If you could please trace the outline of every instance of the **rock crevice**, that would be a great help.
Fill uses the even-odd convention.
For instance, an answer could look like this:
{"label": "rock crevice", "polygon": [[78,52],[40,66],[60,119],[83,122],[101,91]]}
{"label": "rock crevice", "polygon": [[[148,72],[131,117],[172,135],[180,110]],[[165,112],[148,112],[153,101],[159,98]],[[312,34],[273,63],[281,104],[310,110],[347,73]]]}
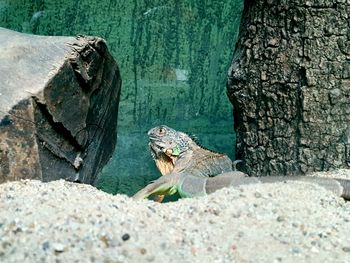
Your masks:
{"label": "rock crevice", "polygon": [[96,182],[98,173],[107,162],[114,151],[116,140],[116,127],[119,97],[121,82],[118,66],[108,51],[105,43],[101,38],[83,36],[73,37],[46,37],[22,34],[0,28],[0,37],[2,48],[0,52],[0,75],[3,81],[0,85],[0,115],[1,119],[0,134],[0,162],[0,182],[28,178],[33,178],[49,181],[62,178],[92,184]]}

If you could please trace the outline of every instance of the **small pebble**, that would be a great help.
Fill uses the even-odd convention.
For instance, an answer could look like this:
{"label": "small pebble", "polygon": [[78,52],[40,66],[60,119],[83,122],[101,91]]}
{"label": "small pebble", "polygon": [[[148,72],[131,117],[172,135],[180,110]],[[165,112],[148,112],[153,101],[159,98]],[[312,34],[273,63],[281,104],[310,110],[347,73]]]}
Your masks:
{"label": "small pebble", "polygon": [[299,226],[298,223],[293,222],[292,225],[294,227],[298,227]]}
{"label": "small pebble", "polygon": [[255,192],[254,195],[256,198],[261,198],[262,197],[261,193],[257,192]]}
{"label": "small pebble", "polygon": [[350,252],[350,247],[344,247],[341,249],[345,252]]}
{"label": "small pebble", "polygon": [[315,247],[314,246],[311,248],[311,252],[315,253],[319,253],[319,250]]}
{"label": "small pebble", "polygon": [[297,247],[293,247],[291,250],[292,253],[300,253],[301,251],[301,249]]}
{"label": "small pebble", "polygon": [[238,218],[242,215],[241,214],[240,212],[236,212],[232,214],[232,217],[237,218]]}
{"label": "small pebble", "polygon": [[146,207],[154,213],[156,213],[156,209],[152,208],[154,207],[148,206]]}
{"label": "small pebble", "polygon": [[146,258],[147,261],[150,262],[154,261],[155,260],[155,256],[153,255],[148,255]]}
{"label": "small pebble", "polygon": [[42,245],[42,249],[45,251],[47,251],[49,249],[50,245],[49,241],[45,241]]}
{"label": "small pebble", "polygon": [[64,244],[60,243],[54,243],[53,246],[53,248],[55,252],[60,253],[64,252],[65,246]]}
{"label": "small pebble", "polygon": [[244,232],[240,231],[238,233],[238,237],[243,237],[245,235]]}
{"label": "small pebble", "polygon": [[278,222],[282,222],[285,221],[285,217],[283,216],[278,216],[277,219]]}
{"label": "small pebble", "polygon": [[129,240],[130,239],[130,235],[127,233],[126,233],[122,236],[122,240],[125,241]]}

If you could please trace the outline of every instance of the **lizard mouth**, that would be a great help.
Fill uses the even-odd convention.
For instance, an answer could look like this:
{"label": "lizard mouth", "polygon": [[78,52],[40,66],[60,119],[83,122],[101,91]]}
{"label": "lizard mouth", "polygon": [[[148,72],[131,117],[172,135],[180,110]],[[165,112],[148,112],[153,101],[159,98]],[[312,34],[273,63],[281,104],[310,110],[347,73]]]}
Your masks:
{"label": "lizard mouth", "polygon": [[150,142],[149,145],[154,161],[155,161],[158,168],[162,175],[166,175],[170,173],[173,170],[174,166],[174,159],[167,155],[166,150],[164,153],[164,148],[156,144]]}
{"label": "lizard mouth", "polygon": [[163,153],[163,150],[164,148],[157,144],[151,141],[149,144],[149,146],[153,155],[154,153],[157,156],[162,153]]}
{"label": "lizard mouth", "polygon": [[164,146],[158,143],[153,141],[152,143],[152,140],[149,144],[151,150],[153,155],[155,155],[159,157],[160,155],[164,155],[170,158],[173,154],[173,150],[170,148]]}
{"label": "lizard mouth", "polygon": [[161,152],[166,153],[167,150],[168,152],[167,145],[166,143],[165,143],[159,138],[155,136],[149,136],[149,140],[150,140],[149,144],[151,148],[155,153],[159,153]]}

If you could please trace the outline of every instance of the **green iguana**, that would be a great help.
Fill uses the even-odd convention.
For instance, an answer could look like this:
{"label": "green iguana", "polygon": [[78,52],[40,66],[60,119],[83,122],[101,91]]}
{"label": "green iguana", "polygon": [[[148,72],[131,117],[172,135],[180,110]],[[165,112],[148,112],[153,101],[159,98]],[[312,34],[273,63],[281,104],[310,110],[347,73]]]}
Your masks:
{"label": "green iguana", "polygon": [[251,177],[241,172],[236,170],[235,166],[238,161],[233,162],[225,155],[210,151],[199,146],[191,137],[184,133],[163,125],[151,129],[148,134],[150,140],[149,144],[153,158],[159,170],[163,176],[152,182],[135,194],[133,198],[137,200],[146,198],[153,194],[159,195],[158,201],[162,200],[164,195],[171,195],[178,192],[181,197],[194,197],[209,194],[221,188],[232,186],[237,186],[245,184],[282,182],[292,180],[316,183],[325,188],[346,199],[350,199],[350,180],[300,176],[281,176]]}

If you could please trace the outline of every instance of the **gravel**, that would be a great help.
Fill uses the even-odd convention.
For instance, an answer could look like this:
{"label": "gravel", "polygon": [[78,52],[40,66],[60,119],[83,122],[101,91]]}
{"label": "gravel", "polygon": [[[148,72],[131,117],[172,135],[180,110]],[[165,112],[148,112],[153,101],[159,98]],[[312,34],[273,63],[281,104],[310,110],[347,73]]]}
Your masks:
{"label": "gravel", "polygon": [[[136,202],[124,195],[113,196],[100,191],[89,185],[75,184],[60,180],[48,183],[25,180],[0,184],[0,262],[198,262],[350,262],[350,203],[315,185],[306,183],[296,182],[243,186],[235,189],[226,188],[206,197],[180,200],[176,202],[161,204],[150,201],[142,201]],[[350,178],[350,169],[331,173],[346,178]]]}

